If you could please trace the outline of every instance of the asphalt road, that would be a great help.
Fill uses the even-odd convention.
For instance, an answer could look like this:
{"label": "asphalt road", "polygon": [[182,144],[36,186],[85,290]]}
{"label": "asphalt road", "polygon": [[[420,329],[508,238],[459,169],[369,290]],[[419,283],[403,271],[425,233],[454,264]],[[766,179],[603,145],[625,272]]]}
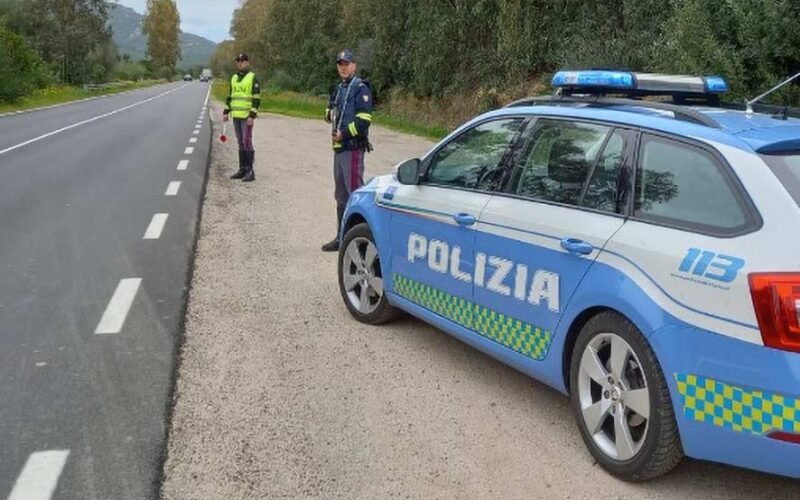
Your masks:
{"label": "asphalt road", "polygon": [[155,497],[159,485],[176,345],[182,326],[197,221],[206,172],[211,133],[205,109],[209,86],[196,82],[171,84],[40,111],[0,117],[0,444],[0,498],[138,499]]}

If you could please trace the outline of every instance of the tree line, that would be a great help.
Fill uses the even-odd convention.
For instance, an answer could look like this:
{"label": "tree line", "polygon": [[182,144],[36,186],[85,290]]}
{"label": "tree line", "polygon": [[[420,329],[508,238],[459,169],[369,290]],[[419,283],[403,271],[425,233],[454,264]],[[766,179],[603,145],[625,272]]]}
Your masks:
{"label": "tree line", "polygon": [[116,77],[168,77],[175,73],[175,66],[181,54],[178,40],[180,19],[174,0],[148,0],[143,32],[148,36],[148,60],[138,63],[118,54],[108,22],[112,4],[106,0],[0,0],[0,102],[13,102],[37,90],[54,84],[71,85],[108,82]]}
{"label": "tree line", "polygon": [[[654,72],[724,75],[730,82],[732,100],[754,96],[800,70],[800,2],[794,0],[490,0],[245,0],[235,14],[230,31],[235,41],[220,46],[212,61],[216,71],[231,71],[230,61],[234,52],[249,51],[264,78],[283,88],[323,94],[335,78],[332,60],[337,50],[349,45],[360,55],[362,71],[369,77],[379,100],[408,99],[440,101],[468,96],[476,108],[487,108],[526,94],[548,91],[551,73],[562,68],[621,68]],[[800,93],[794,85],[775,96],[774,101],[783,104],[799,104]]]}

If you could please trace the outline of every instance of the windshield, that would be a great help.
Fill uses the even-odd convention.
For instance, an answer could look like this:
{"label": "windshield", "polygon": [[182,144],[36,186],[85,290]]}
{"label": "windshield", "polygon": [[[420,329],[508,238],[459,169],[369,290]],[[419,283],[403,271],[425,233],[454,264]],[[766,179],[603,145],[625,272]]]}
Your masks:
{"label": "windshield", "polygon": [[762,157],[781,182],[798,205],[800,207],[800,153],[794,153],[783,155],[762,155]]}

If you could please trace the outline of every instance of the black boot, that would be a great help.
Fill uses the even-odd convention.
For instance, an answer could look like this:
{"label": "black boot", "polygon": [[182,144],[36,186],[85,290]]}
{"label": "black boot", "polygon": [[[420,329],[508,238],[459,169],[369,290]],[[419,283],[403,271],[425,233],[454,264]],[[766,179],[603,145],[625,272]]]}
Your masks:
{"label": "black boot", "polygon": [[247,161],[245,174],[242,179],[243,182],[251,182],[255,181],[254,166],[254,157],[255,151],[249,151],[245,153]]}
{"label": "black boot", "polygon": [[322,251],[327,252],[333,252],[339,250],[339,243],[338,234],[340,230],[344,212],[345,206],[337,204],[337,237],[322,246]]}
{"label": "black boot", "polygon": [[229,178],[234,179],[241,179],[245,176],[246,172],[246,152],[239,150],[239,170]]}

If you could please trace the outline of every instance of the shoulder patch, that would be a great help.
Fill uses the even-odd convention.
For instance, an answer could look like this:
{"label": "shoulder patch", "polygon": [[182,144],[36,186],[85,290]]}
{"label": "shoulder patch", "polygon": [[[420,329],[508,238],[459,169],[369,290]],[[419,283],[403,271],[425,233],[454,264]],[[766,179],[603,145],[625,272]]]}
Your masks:
{"label": "shoulder patch", "polygon": [[364,102],[369,102],[369,96],[367,95],[363,95],[363,98]]}

